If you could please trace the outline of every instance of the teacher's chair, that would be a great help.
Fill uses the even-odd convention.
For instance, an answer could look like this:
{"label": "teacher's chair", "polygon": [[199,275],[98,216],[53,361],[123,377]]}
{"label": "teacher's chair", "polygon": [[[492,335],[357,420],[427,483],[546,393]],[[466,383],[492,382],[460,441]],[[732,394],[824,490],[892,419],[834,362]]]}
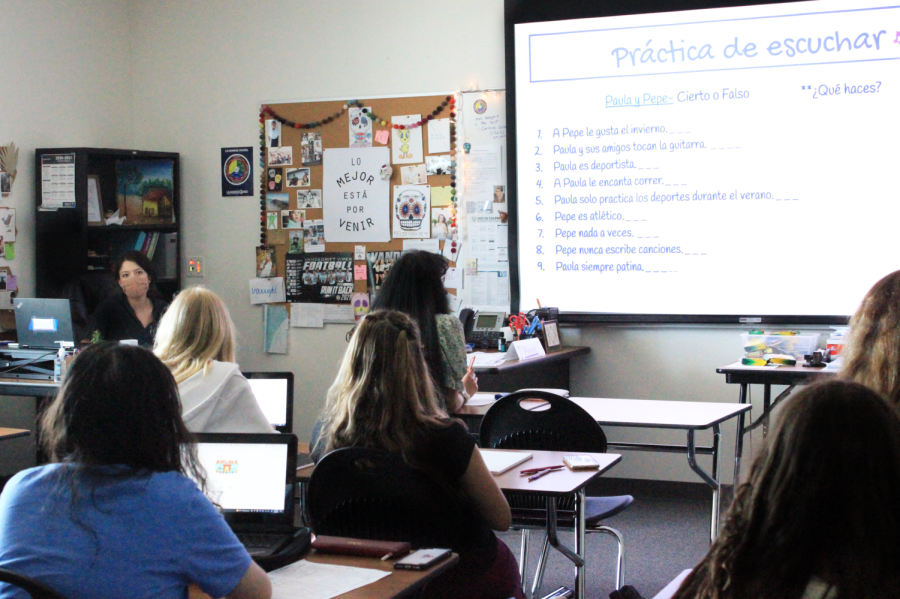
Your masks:
{"label": "teacher's chair", "polygon": [[[583,408],[556,394],[535,390],[522,390],[502,397],[489,408],[482,421],[480,429],[481,444],[484,448],[600,453],[607,453],[607,441],[602,428]],[[605,520],[625,510],[634,501],[631,495],[606,497],[586,497],[585,532],[611,535],[616,539],[618,549],[616,577],[616,589],[625,585],[625,540],[619,530],[600,524]],[[524,583],[526,573],[528,544],[530,529],[547,529],[546,498],[507,492],[507,496],[513,515],[513,527],[522,529],[522,546],[520,554],[520,572]],[[559,527],[575,527],[575,495],[559,500]],[[549,548],[549,539],[545,538],[531,592],[532,598],[539,591],[546,566]]]}
{"label": "teacher's chair", "polygon": [[34,599],[66,599],[64,596],[48,586],[38,581],[24,575],[5,569],[0,568],[0,582],[7,583],[20,588],[26,592]]}

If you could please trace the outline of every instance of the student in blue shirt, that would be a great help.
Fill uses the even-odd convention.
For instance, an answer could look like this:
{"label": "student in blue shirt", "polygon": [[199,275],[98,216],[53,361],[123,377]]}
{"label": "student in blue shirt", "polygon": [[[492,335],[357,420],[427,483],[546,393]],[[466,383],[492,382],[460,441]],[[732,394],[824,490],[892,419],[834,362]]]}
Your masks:
{"label": "student in blue shirt", "polygon": [[[43,416],[41,442],[53,463],[20,472],[8,482],[0,498],[0,567],[40,580],[70,599],[185,598],[190,583],[212,596],[234,599],[270,599],[272,590],[267,575],[256,565],[220,515],[191,478],[203,482],[203,473],[180,415],[181,407],[174,379],[164,364],[145,348],[106,343],[94,345],[77,356],[60,391]],[[0,598],[27,597],[19,589],[0,583]]]}

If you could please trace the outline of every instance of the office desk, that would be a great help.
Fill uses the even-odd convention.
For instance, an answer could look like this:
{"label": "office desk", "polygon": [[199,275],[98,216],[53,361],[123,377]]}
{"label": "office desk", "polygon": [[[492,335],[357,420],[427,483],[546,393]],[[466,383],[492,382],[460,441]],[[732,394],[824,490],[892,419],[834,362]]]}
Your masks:
{"label": "office desk", "polygon": [[[738,416],[738,430],[735,453],[740,454],[742,439],[741,430],[743,414],[751,409],[751,405],[696,402],[594,398],[574,398],[569,399],[583,408],[601,425],[643,428],[677,429],[686,431],[686,445],[632,443],[608,441],[608,449],[615,449],[675,453],[686,453],[689,466],[712,490],[712,502],[710,532],[710,541],[714,541],[717,535],[719,516],[719,490],[718,455],[721,423]],[[491,405],[477,407],[465,406],[453,416],[459,416],[469,424],[480,420]],[[713,428],[713,442],[711,446],[696,446],[695,431]],[[697,462],[697,454],[712,455],[712,471],[708,474]]]}
{"label": "office desk", "polygon": [[590,348],[585,346],[571,346],[543,356],[526,360],[513,360],[494,366],[474,368],[481,388],[504,392],[510,392],[525,388],[551,388],[570,389],[570,363],[573,358],[590,353]]}
{"label": "office desk", "polygon": [[6,428],[0,427],[0,441],[31,435],[29,430],[21,429]]}
{"label": "office desk", "polygon": [[[585,524],[582,518],[585,504],[585,487],[589,481],[603,473],[621,460],[621,454],[588,454],[598,461],[600,468],[596,470],[571,471],[566,469],[556,472],[529,483],[526,477],[519,477],[519,470],[549,465],[561,464],[565,452],[530,450],[534,458],[500,475],[495,475],[495,479],[502,490],[520,492],[548,497],[548,512],[547,533],[550,544],[576,565],[576,597],[584,598],[584,578]],[[574,551],[561,544],[558,539],[556,506],[558,497],[567,496],[576,493],[576,535]],[[313,470],[313,465],[297,468],[297,480],[302,486],[308,483]],[[484,452],[494,451],[485,448]]]}
{"label": "office desk", "polygon": [[[339,595],[334,599],[392,599],[413,596],[428,582],[452,567],[459,561],[459,556],[455,553],[449,558],[425,570],[418,571],[410,570],[397,570],[392,567],[396,559],[383,561],[377,558],[359,557],[318,553],[313,549],[302,558],[315,563],[372,569],[392,572],[392,574],[377,581],[344,594]],[[212,599],[202,592],[197,585],[193,584],[189,586],[189,599]],[[297,599],[303,599],[301,594]]]}
{"label": "office desk", "polygon": [[44,381],[34,379],[12,378],[0,378],[0,395],[38,397],[51,397],[55,395],[60,387],[60,382]]}

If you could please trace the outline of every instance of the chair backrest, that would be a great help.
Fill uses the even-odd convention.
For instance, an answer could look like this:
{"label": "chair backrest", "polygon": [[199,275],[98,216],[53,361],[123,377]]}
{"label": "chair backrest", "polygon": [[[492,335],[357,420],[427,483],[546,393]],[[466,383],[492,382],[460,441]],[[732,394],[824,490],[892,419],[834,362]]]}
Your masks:
{"label": "chair backrest", "polygon": [[[601,427],[584,409],[565,398],[549,392],[533,390],[525,390],[512,393],[501,398],[490,407],[483,418],[480,429],[480,439],[482,447],[491,448],[606,453],[607,441]],[[539,400],[549,403],[534,410],[535,404],[523,406],[519,405],[525,400]]]}
{"label": "chair backrest", "polygon": [[66,599],[65,597],[48,586],[40,582],[28,577],[9,570],[0,568],[0,582],[11,584],[24,590],[34,599]]}
{"label": "chair backrest", "polygon": [[461,531],[466,531],[466,507],[456,492],[447,485],[423,470],[412,468],[398,456],[368,449],[351,447],[336,450],[324,456],[317,464],[311,476],[307,493],[307,509],[313,531],[317,534],[379,540],[410,542],[414,548],[427,547],[448,547],[457,551],[463,541]]}

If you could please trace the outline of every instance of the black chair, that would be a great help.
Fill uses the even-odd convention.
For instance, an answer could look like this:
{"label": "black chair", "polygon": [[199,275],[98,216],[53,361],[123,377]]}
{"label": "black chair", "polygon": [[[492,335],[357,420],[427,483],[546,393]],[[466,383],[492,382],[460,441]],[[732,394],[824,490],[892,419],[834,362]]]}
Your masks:
{"label": "black chair", "polygon": [[412,468],[398,456],[368,449],[351,447],[336,450],[324,456],[317,464],[310,478],[306,500],[311,527],[316,534],[368,539],[410,542],[413,548],[432,547],[449,547],[458,553],[461,546],[461,531],[466,530],[466,511],[457,493],[425,471]]}
{"label": "black chair", "polygon": [[20,588],[25,591],[34,599],[66,599],[65,597],[48,586],[31,578],[12,571],[0,568],[0,582],[8,583]]}
{"label": "black chair", "polygon": [[[522,449],[593,453],[606,453],[607,441],[600,425],[581,407],[558,395],[544,391],[522,390],[505,396],[492,405],[484,416],[480,429],[481,447],[503,449]],[[599,522],[625,510],[633,501],[632,495],[610,497],[586,497],[585,532],[607,534],[616,538],[618,549],[616,588],[621,588],[625,583],[625,551],[624,540],[620,532]],[[546,498],[507,492],[507,497],[513,512],[513,528],[522,528],[522,549],[520,555],[520,571],[524,583],[527,564],[527,554],[530,529],[546,529]],[[558,500],[558,526],[574,528],[575,495]],[[547,561],[549,539],[545,538],[531,593],[533,597],[540,587]],[[547,403],[524,407],[519,404],[524,400],[536,400]]]}

